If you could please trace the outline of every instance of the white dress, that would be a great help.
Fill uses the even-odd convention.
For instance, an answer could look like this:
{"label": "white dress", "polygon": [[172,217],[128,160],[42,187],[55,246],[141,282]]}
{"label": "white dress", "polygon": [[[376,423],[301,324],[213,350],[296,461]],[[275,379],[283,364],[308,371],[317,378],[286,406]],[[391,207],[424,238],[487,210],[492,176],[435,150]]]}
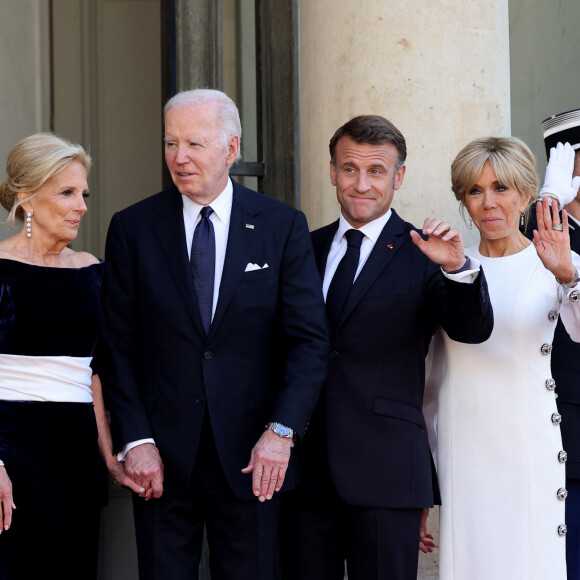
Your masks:
{"label": "white dress", "polygon": [[[489,340],[479,346],[454,342],[442,331],[435,337],[429,357],[425,409],[442,495],[440,522],[440,580],[566,580],[565,538],[558,533],[564,522],[565,469],[555,396],[551,383],[550,352],[558,311],[574,340],[580,340],[580,303],[572,303],[567,296],[573,291],[564,291],[538,258],[534,245],[530,245],[517,254],[500,258],[482,257],[476,247],[466,252],[480,261],[486,276],[494,312],[494,330]],[[579,256],[573,255],[576,267],[580,266]]]}

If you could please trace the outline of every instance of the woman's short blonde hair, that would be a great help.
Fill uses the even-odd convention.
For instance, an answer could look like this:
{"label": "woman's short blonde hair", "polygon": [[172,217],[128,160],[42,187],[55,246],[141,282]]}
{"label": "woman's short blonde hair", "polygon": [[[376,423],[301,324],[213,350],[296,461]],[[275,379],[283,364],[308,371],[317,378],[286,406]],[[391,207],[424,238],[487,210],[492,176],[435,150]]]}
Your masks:
{"label": "woman's short blonde hair", "polygon": [[[12,149],[7,158],[6,169],[7,178],[0,183],[0,203],[10,213],[6,221],[13,224],[16,218],[24,219],[24,212],[21,206],[26,200],[31,199],[46,182],[64,169],[73,161],[79,161],[88,172],[91,166],[91,158],[82,146],[70,142],[52,133],[37,133],[22,140]],[[21,190],[31,193],[26,199],[18,200],[18,195]]]}
{"label": "woman's short blonde hair", "polygon": [[528,205],[525,211],[526,224],[529,217],[530,206],[538,197],[539,179],[536,169],[536,159],[527,145],[521,140],[515,137],[487,137],[473,140],[460,151],[453,162],[451,168],[452,189],[456,198],[461,204],[461,211],[464,212],[466,195],[480,178],[485,163],[489,162],[495,173],[499,182],[503,185],[518,190],[522,196],[528,200]]}

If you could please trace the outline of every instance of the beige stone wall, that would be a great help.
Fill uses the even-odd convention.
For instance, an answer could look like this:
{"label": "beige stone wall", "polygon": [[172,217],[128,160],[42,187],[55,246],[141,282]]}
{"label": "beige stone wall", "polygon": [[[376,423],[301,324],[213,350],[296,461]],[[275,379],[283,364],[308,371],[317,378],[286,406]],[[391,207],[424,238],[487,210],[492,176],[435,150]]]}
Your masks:
{"label": "beige stone wall", "polygon": [[[41,0],[0,1],[0,162],[1,166],[0,181],[5,178],[4,168],[7,155],[14,145],[23,138],[29,135],[49,128],[48,65],[47,11],[48,3]],[[7,213],[0,207],[0,238],[4,238],[15,232],[2,223]]]}
{"label": "beige stone wall", "polygon": [[30,134],[47,128],[49,124],[48,91],[48,42],[46,22],[47,16],[47,4],[41,0],[19,0],[18,2],[10,1],[0,2],[0,77],[1,81],[0,100],[0,158],[3,164],[8,153],[15,143]]}
{"label": "beige stone wall", "polygon": [[380,114],[391,120],[405,135],[408,145],[407,173],[404,184],[395,196],[393,207],[405,218],[420,226],[427,215],[438,215],[459,225],[468,233],[458,214],[457,204],[450,191],[449,167],[454,155],[471,139],[486,134],[510,134],[508,16],[507,0],[439,0],[427,3],[414,0],[341,0],[318,0],[300,2],[302,206],[313,229],[338,218],[338,208],[328,174],[329,157],[328,142],[336,128],[357,114]]}

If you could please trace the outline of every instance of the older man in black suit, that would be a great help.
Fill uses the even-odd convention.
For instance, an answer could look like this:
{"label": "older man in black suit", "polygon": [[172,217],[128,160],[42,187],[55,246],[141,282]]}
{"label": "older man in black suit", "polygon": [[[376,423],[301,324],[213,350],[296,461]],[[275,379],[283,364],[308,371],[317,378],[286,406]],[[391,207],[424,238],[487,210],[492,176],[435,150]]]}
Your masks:
{"label": "older man in black suit", "polygon": [[421,515],[434,501],[430,453],[422,407],[425,376],[425,356],[434,330],[439,324],[456,340],[475,343],[488,339],[494,322],[485,279],[476,262],[465,256],[460,233],[436,217],[426,220],[423,230],[424,238],[390,208],[395,190],[401,186],[405,173],[406,144],[403,136],[392,123],[380,116],[358,116],[339,128],[330,142],[330,175],[342,210],[339,220],[312,233],[331,329],[331,359],[327,383],[304,440],[305,483],[296,493],[283,525],[286,578],[294,580],[343,580],[345,559],[350,580],[407,580],[416,579]]}
{"label": "older man in black suit", "polygon": [[141,579],[186,580],[197,578],[204,524],[209,538],[211,575],[214,580],[272,580],[275,576],[280,495],[275,492],[294,488],[296,477],[293,443],[303,435],[326,375],[328,357],[327,326],[323,300],[305,217],[301,212],[237,184],[229,178],[229,169],[239,156],[241,130],[237,107],[225,94],[207,89],[178,93],[165,107],[165,158],[175,186],[114,215],[109,229],[103,290],[104,334],[108,355],[103,378],[117,444],[125,456],[127,474],[144,489],[134,502],[140,573]]}

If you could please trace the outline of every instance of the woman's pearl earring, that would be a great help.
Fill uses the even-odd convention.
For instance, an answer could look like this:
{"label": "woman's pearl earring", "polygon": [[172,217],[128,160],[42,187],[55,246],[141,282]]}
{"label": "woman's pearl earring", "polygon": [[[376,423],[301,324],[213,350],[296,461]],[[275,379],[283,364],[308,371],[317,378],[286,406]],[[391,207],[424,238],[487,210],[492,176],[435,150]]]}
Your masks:
{"label": "woman's pearl earring", "polygon": [[26,235],[29,239],[30,238],[32,237],[31,228],[31,220],[32,214],[31,212],[27,212],[26,217]]}

